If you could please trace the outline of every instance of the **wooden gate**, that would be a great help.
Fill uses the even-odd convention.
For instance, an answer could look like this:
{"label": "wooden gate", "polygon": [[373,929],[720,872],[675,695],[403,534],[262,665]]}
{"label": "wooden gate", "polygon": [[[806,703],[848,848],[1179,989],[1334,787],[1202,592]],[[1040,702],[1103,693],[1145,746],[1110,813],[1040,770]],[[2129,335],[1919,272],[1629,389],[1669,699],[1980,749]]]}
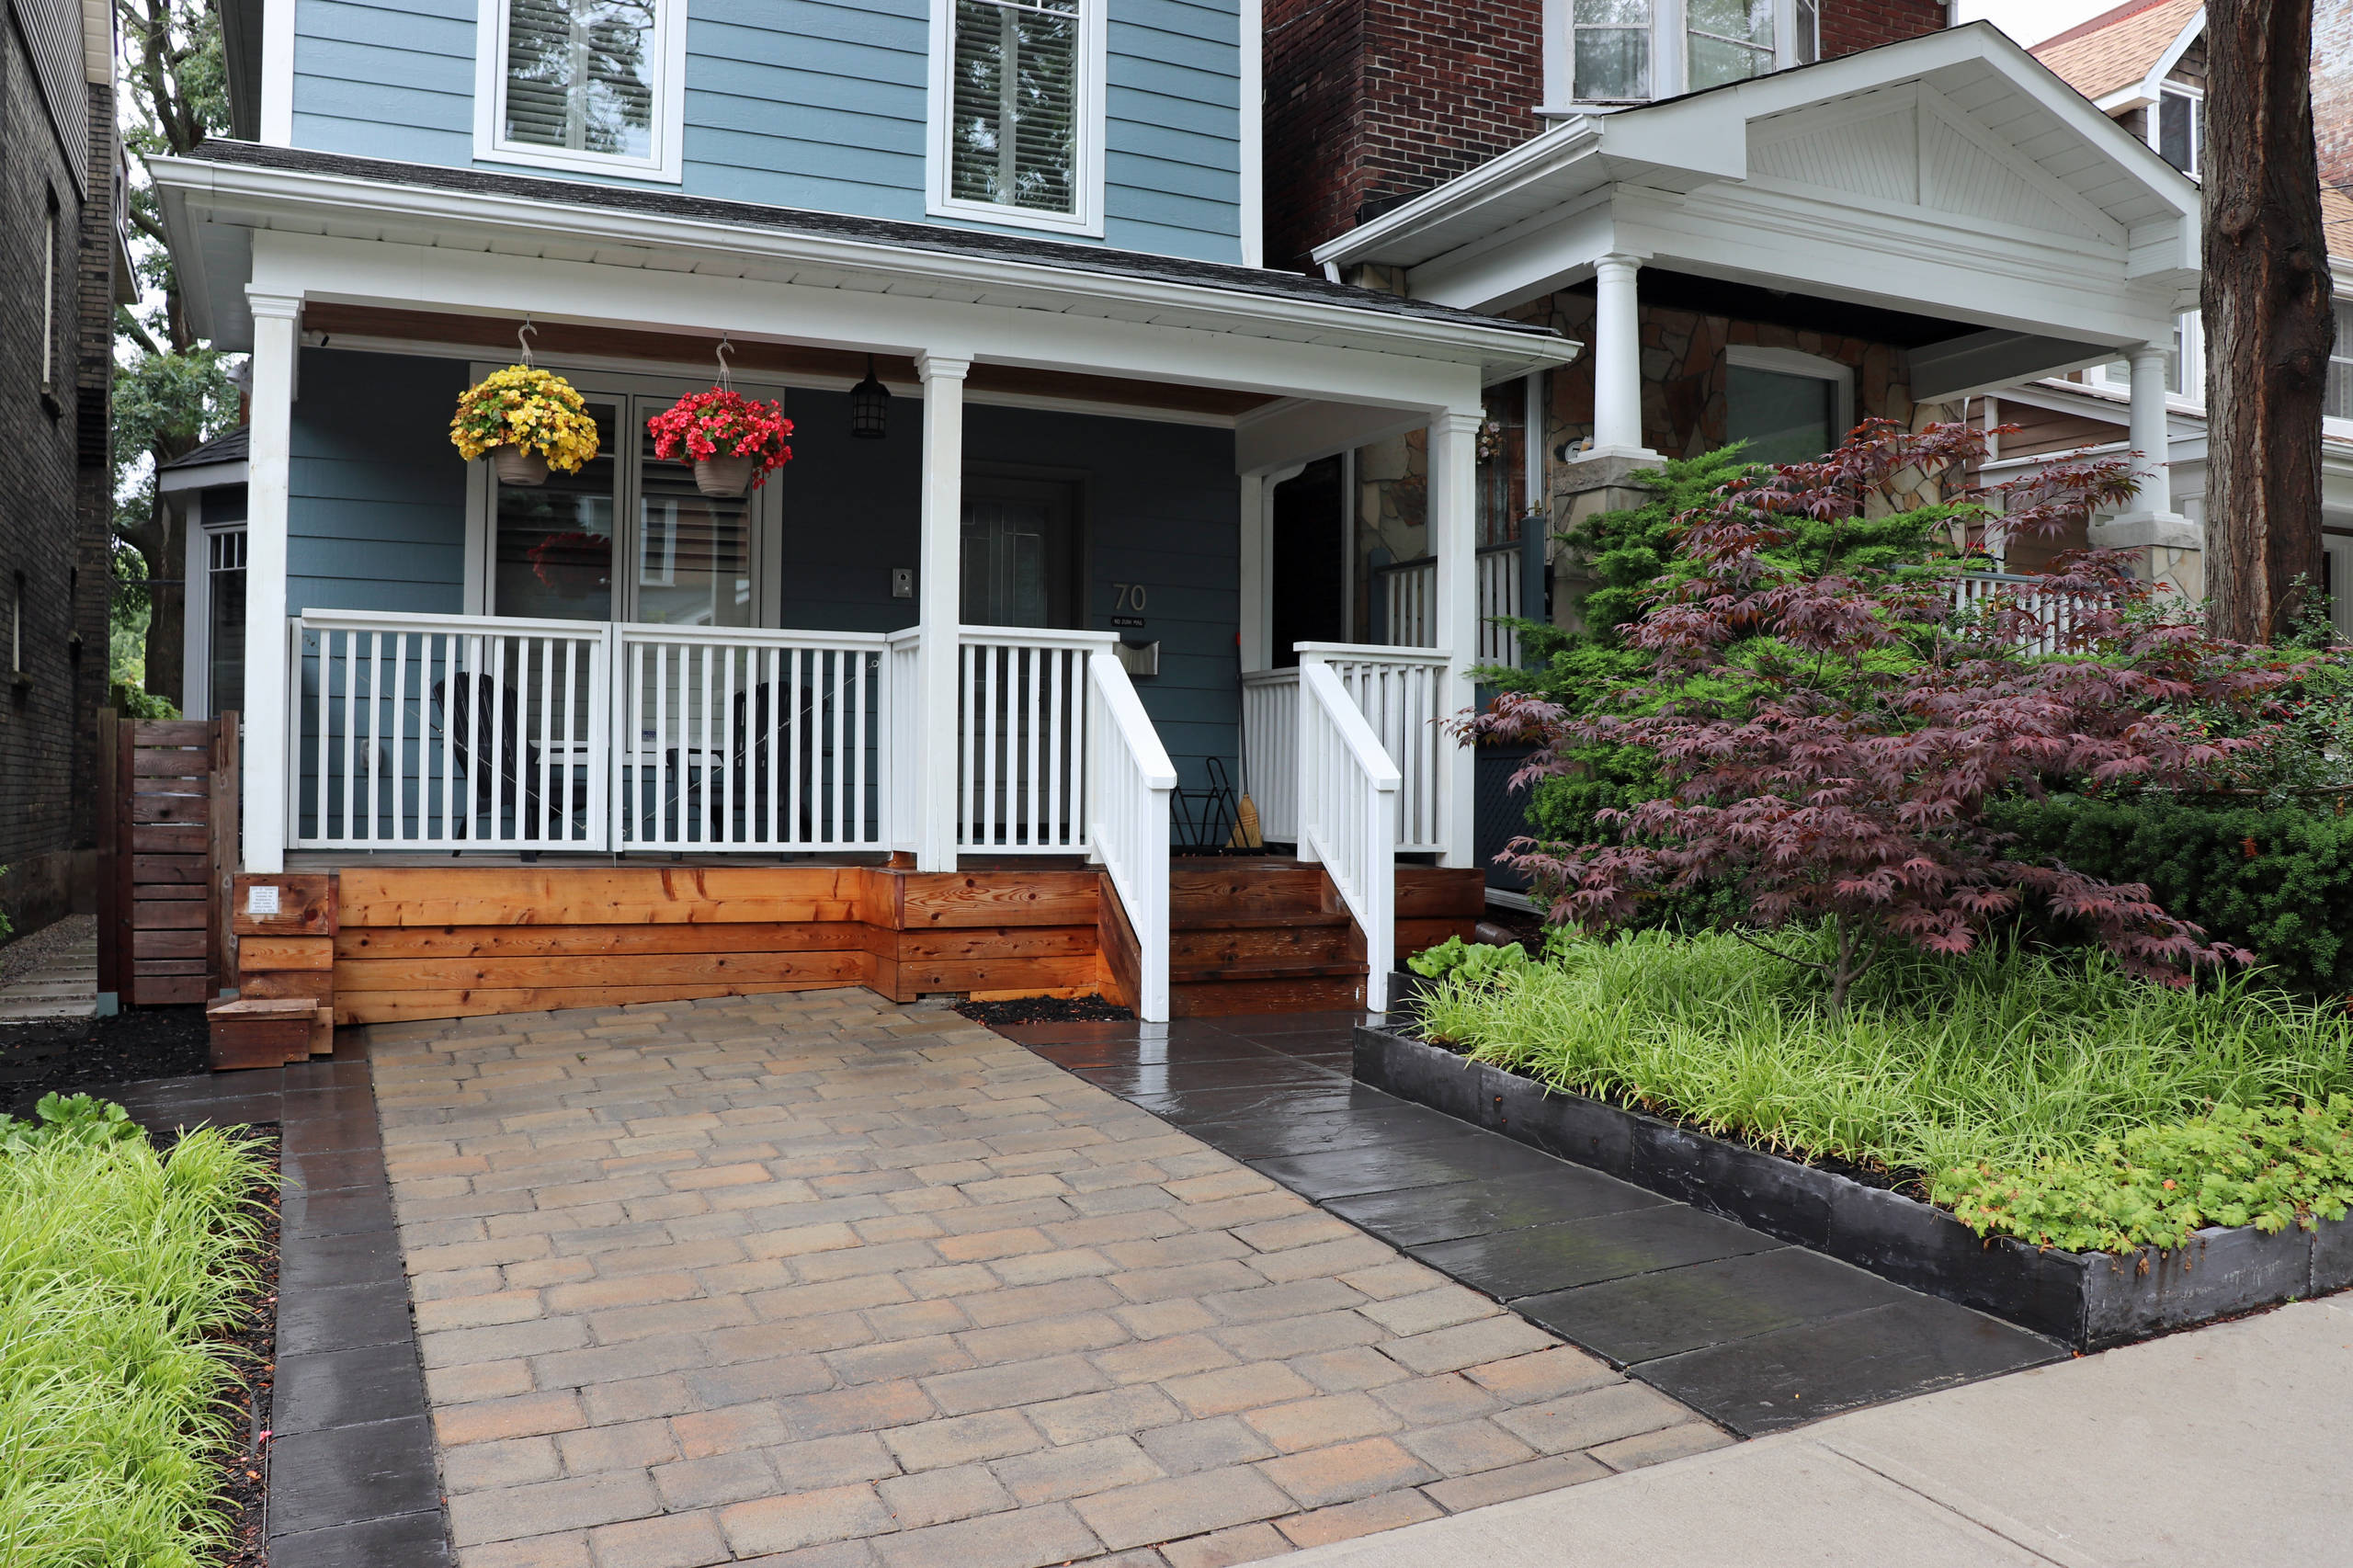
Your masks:
{"label": "wooden gate", "polygon": [[228,884],[238,860],[238,719],[233,712],[208,721],[127,721],[105,709],[99,717],[99,988],[127,1006],[199,1005],[216,996],[235,971],[233,938],[228,928]]}

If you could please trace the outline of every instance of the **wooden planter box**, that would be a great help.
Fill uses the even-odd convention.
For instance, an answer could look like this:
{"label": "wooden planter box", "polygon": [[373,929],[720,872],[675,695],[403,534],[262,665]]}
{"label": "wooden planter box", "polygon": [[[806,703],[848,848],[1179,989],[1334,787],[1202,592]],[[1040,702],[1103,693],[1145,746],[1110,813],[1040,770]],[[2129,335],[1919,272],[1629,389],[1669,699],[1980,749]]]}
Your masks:
{"label": "wooden planter box", "polygon": [[1354,1076],[1363,1083],[1775,1236],[1856,1265],[1904,1286],[1980,1310],[2088,1351],[2296,1299],[2353,1287],[2353,1219],[2268,1235],[2250,1228],[2200,1230],[2181,1250],[2078,1254],[2036,1248],[2009,1238],[1983,1239],[1946,1211],[1926,1202],[1581,1096],[1567,1094],[1392,1030],[1359,1027],[1355,1034]]}

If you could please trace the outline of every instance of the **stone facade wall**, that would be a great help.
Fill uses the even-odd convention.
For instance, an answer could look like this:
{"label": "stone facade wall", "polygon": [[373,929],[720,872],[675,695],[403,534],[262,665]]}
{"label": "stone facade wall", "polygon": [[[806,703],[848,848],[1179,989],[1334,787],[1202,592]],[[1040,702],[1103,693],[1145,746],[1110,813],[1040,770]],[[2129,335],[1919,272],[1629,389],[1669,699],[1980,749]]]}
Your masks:
{"label": "stone facade wall", "polygon": [[[0,469],[0,905],[20,930],[39,926],[85,900],[92,829],[94,719],[107,679],[107,391],[110,358],[112,90],[90,86],[95,147],[76,150],[94,176],[85,201],[53,127],[22,31],[0,28],[0,175],[12,243],[0,248],[0,438],[10,458]],[[42,245],[52,199],[59,216],[53,271]],[[50,379],[42,381],[44,322],[50,334]]]}

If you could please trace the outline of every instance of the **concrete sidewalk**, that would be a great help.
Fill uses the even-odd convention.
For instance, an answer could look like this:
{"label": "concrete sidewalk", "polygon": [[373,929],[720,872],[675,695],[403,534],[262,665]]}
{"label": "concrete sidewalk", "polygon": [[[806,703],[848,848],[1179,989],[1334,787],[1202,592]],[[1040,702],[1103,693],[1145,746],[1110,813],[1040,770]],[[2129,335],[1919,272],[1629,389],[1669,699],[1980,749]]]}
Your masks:
{"label": "concrete sidewalk", "polygon": [[2308,1568],[2353,1562],[2353,1294],[2341,1296],[1836,1418],[1808,1427],[1600,1481],[1287,1557],[1285,1568],[1581,1568],[1586,1565],[1711,1568],[1957,1568],[2051,1564],[2067,1568]]}

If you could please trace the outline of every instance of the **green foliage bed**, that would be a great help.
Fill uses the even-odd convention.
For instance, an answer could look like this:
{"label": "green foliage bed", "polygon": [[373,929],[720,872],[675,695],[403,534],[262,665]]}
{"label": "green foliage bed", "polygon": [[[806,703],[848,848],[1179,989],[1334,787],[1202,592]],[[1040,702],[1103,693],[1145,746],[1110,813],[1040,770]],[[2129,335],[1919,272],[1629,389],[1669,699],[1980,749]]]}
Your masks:
{"label": "green foliage bed", "polygon": [[161,1159],[116,1108],[52,1097],[42,1105],[48,1127],[0,1120],[0,1565],[10,1568],[184,1568],[217,1559],[227,1540],[217,1499],[218,1454],[231,1436],[230,1369],[207,1343],[234,1323],[256,1278],[246,1258],[264,1221],[256,1200],[267,1166],[255,1153],[215,1130],[196,1131]]}
{"label": "green foliage bed", "polygon": [[[1487,965],[1479,978],[1449,974],[1423,1003],[1426,1031],[1482,1059],[1580,1093],[1627,1101],[1797,1156],[1829,1156],[1894,1174],[1979,1230],[2079,1251],[2176,1244],[2201,1224],[2255,1224],[2268,1230],[2343,1216],[2353,1197],[2353,1020],[2243,979],[2185,992],[2130,979],[2101,956],[1985,951],[1959,961],[1889,956],[1863,983],[1841,1020],[1830,1021],[1813,976],[1726,932],[1683,936],[1652,930],[1610,940],[1560,939],[1545,963]],[[1802,949],[1806,935],[1784,930],[1772,940]]]}

